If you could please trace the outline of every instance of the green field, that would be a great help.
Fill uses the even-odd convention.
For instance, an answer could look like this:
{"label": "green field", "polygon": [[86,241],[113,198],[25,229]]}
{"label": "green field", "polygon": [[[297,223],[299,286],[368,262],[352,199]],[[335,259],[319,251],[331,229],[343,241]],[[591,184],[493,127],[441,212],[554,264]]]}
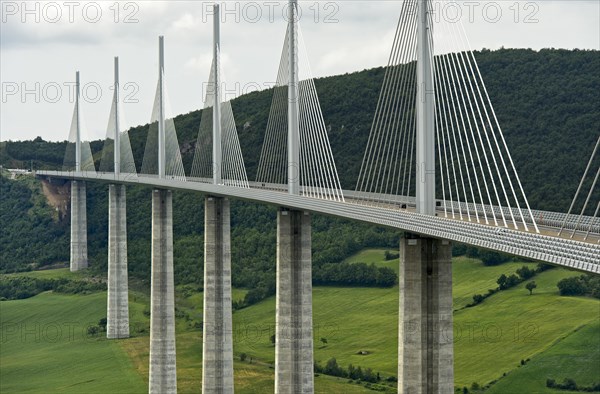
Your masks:
{"label": "green field", "polygon": [[[580,327],[597,323],[600,318],[599,312],[600,300],[588,298],[562,297],[558,295],[556,284],[559,280],[575,273],[559,269],[555,269],[539,274],[534,278],[538,286],[531,297],[523,284],[490,297],[482,304],[472,308],[465,309],[455,313],[455,332],[462,329],[462,336],[455,339],[455,384],[462,386],[476,382],[486,384],[517,368],[521,359],[534,358],[540,353],[550,348],[557,339],[567,336]],[[589,365],[579,365],[593,376],[600,372],[598,365]]]}
{"label": "green field", "polygon": [[72,272],[67,268],[61,268],[57,269],[51,269],[10,274],[2,274],[9,277],[14,276],[34,277],[42,279],[51,279],[62,278],[77,279],[85,277],[82,272]]}
{"label": "green field", "polygon": [[[489,391],[493,393],[566,393],[544,388],[547,377],[560,381],[569,376],[584,386],[592,384],[600,372],[600,301],[589,298],[560,297],[555,284],[562,278],[580,274],[562,269],[545,271],[534,278],[538,286],[531,297],[523,284],[494,295],[475,307],[464,308],[475,293],[483,294],[495,286],[496,279],[501,273],[511,274],[525,263],[508,263],[494,267],[485,267],[476,259],[456,258],[453,265],[455,320],[455,386],[470,386],[474,381],[483,386],[498,379]],[[147,391],[148,359],[148,297],[144,293],[130,292],[132,339],[111,342],[101,338],[87,338],[84,328],[105,316],[105,292],[84,296],[73,296],[44,293],[30,299],[0,303],[2,322],[2,345],[0,349],[0,393],[30,392],[87,392],[143,393]],[[385,377],[397,374],[397,328],[398,286],[389,289],[367,288],[315,287],[313,291],[314,315],[315,359],[323,364],[333,356],[343,368],[351,363],[362,368],[371,368]],[[272,392],[274,352],[270,337],[274,332],[276,299],[272,298],[234,313],[235,392],[246,393]],[[180,393],[200,392],[201,380],[201,331],[195,325],[202,319],[202,294],[189,288],[177,287],[177,309],[188,316],[177,320],[178,389]],[[340,379],[321,375],[315,378],[316,393],[363,393],[372,391],[363,386]],[[397,269],[398,260],[384,261],[384,250],[368,249],[352,257],[347,261],[372,263]],[[74,322],[81,326],[72,339],[64,334],[56,340],[51,336],[54,325],[69,324]],[[25,275],[53,276],[73,275],[64,270],[32,272]],[[243,299],[245,291],[236,288],[233,299]],[[240,353],[247,353],[246,362],[239,361]],[[525,366],[520,366],[520,360],[530,358]],[[320,338],[327,338],[327,344],[321,343]]]}
{"label": "green field", "polygon": [[[578,385],[589,386],[599,381],[598,375],[600,367],[600,323],[597,319],[594,323],[587,325],[565,337],[559,339],[547,350],[538,355],[525,365],[511,372],[508,378],[502,379],[489,390],[489,394],[498,394],[518,392],[539,393],[552,393],[556,392],[545,387],[546,378],[553,379],[560,383],[566,377],[574,379]],[[570,391],[560,391],[565,394]]]}
{"label": "green field", "polygon": [[[0,393],[91,393],[110,392],[121,393],[145,392],[147,383],[135,370],[131,359],[117,342],[87,335],[87,327],[98,323],[98,320],[106,315],[106,292],[83,296],[56,295],[51,293],[44,293],[30,299],[4,302],[0,303],[0,311],[2,322],[0,361]],[[138,305],[132,304],[132,316],[136,315]]]}

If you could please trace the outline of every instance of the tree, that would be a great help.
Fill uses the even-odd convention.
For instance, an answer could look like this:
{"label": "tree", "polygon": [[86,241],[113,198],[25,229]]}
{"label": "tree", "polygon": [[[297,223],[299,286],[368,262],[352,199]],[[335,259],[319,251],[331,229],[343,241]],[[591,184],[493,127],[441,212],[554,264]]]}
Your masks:
{"label": "tree", "polygon": [[356,380],[357,379],[363,379],[364,375],[363,374],[362,368],[359,366],[358,366],[355,371]]}
{"label": "tree", "polygon": [[90,336],[95,336],[97,335],[99,331],[98,326],[89,326],[87,330],[87,334]]}
{"label": "tree", "polygon": [[539,272],[543,272],[550,269],[554,268],[554,266],[549,264],[543,263],[538,263],[537,266],[536,270],[539,274]]}
{"label": "tree", "polygon": [[107,318],[102,318],[99,320],[98,327],[99,327],[101,331],[106,331],[107,322]]}
{"label": "tree", "polygon": [[466,249],[466,256],[470,258],[478,258],[479,256],[479,249],[475,247],[471,246],[468,246]]}
{"label": "tree", "polygon": [[244,303],[249,306],[254,304],[262,300],[266,297],[266,289],[262,288],[253,288],[255,289],[251,289],[248,293],[247,292],[244,298]]}
{"label": "tree", "polygon": [[390,287],[394,286],[397,282],[397,276],[395,272],[391,268],[387,267],[381,267],[377,269],[377,277],[376,282],[377,286],[382,287]]}
{"label": "tree", "polygon": [[324,368],[323,372],[328,375],[336,376],[340,376],[342,377],[344,376],[344,372],[342,368],[338,366],[336,359],[332,358],[327,361],[325,368],[324,366]]}
{"label": "tree", "polygon": [[467,245],[465,244],[457,243],[453,243],[452,248],[452,256],[460,256],[465,255],[465,254],[467,250]]}
{"label": "tree", "polygon": [[526,287],[527,290],[529,290],[531,296],[532,294],[533,289],[537,288],[535,281],[531,281],[533,282],[528,282],[525,287]]}
{"label": "tree", "polygon": [[325,345],[328,343],[328,342],[326,338],[323,337],[319,340]]}
{"label": "tree", "polygon": [[399,253],[393,253],[389,251],[386,250],[384,253],[384,257],[386,261],[393,260],[399,258]]}
{"label": "tree", "polygon": [[506,287],[507,276],[504,274],[502,274],[497,280],[497,282],[501,290],[505,289]]}
{"label": "tree", "polygon": [[513,274],[511,274],[507,279],[505,284],[505,288],[510,288],[515,286],[521,282],[521,281],[517,275]]}
{"label": "tree", "polygon": [[564,296],[568,296],[583,295],[586,293],[586,287],[584,282],[578,277],[571,277],[569,278],[565,278],[558,282],[557,286],[559,289],[560,295]]}
{"label": "tree", "polygon": [[372,383],[376,382],[376,374],[375,376],[371,368],[366,368],[363,374],[363,380],[368,382],[372,382]]}
{"label": "tree", "polygon": [[561,383],[561,388],[565,390],[570,390],[574,391],[578,389],[578,387],[574,379],[570,378],[565,378],[562,384]]}
{"label": "tree", "polygon": [[348,377],[351,379],[357,379],[358,377],[356,373],[356,368],[352,365],[354,364],[349,364],[348,369]]}
{"label": "tree", "polygon": [[522,268],[517,269],[516,273],[524,280],[525,280],[529,279],[535,275],[535,270],[530,269],[526,266],[520,267]]}
{"label": "tree", "polygon": [[473,297],[473,305],[475,305],[479,304],[484,301],[485,297],[483,295],[479,294],[475,294]]}
{"label": "tree", "polygon": [[493,266],[498,265],[510,260],[509,256],[504,254],[492,251],[484,250],[479,253],[479,257],[480,257],[484,265],[489,266]]}
{"label": "tree", "polygon": [[270,336],[270,340],[273,345],[276,343],[276,337],[274,334]]}

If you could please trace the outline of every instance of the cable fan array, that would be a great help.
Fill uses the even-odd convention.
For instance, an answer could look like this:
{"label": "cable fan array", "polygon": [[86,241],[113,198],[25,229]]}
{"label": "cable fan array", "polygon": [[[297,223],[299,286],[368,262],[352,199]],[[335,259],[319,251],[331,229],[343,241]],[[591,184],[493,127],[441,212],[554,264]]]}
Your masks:
{"label": "cable fan array", "polygon": [[[593,228],[597,221],[596,219],[600,210],[600,188],[597,189],[596,186],[600,177],[600,163],[598,162],[600,155],[596,156],[600,146],[600,136],[599,136],[578,187],[567,214],[565,217],[558,235],[561,235],[573,210],[578,202],[581,191],[589,190],[583,201],[579,215],[577,217],[576,222],[570,235],[570,239],[574,237],[575,233],[579,230],[585,231],[584,240],[587,240]],[[592,177],[589,169],[598,166],[595,176]],[[592,216],[585,216],[586,213],[591,213],[590,209],[594,209]],[[594,208],[594,201],[598,201]],[[591,177],[588,178],[588,173]]]}
{"label": "cable fan array", "polygon": [[415,171],[414,165],[415,155],[416,121],[415,117],[416,97],[416,24],[417,20],[416,1],[405,1],[402,5],[401,13],[385,75],[370,133],[356,188],[359,202],[371,202],[385,198],[400,202],[407,202],[406,196],[414,195],[415,191],[414,185]]}
{"label": "cable fan array", "polygon": [[[213,107],[215,103],[215,86],[214,75],[215,65],[213,60],[210,74],[199,131],[191,173],[192,180],[208,183],[213,183],[213,171],[221,171],[221,177],[223,185],[248,188],[249,185],[232,109],[230,101],[221,103],[221,125],[222,131],[221,136],[222,158],[221,169],[217,169],[214,163],[212,151],[213,139]],[[224,78],[220,79],[224,86]]]}
{"label": "cable fan array", "polygon": [[74,108],[68,142],[66,148],[63,164],[63,171],[77,171],[77,164],[76,149],[78,128],[80,133],[81,171],[96,171],[89,141],[87,140],[85,131],[86,129],[81,112],[78,108],[79,104],[79,97],[77,97]]}
{"label": "cable fan array", "polygon": [[120,121],[123,119],[119,98],[118,86],[114,93],[107,129],[106,136],[103,147],[99,170],[101,172],[115,172],[115,161],[114,152],[117,133],[119,133],[119,160],[118,164],[120,173],[128,174],[137,176],[137,172],[132,150],[128,131],[120,132],[119,125],[124,124]]}
{"label": "cable fan array", "polygon": [[[430,59],[434,86],[435,120],[436,166],[436,195],[442,198],[440,209],[446,217],[508,227],[529,229],[531,223],[537,232],[537,227],[474,55],[471,49],[462,24],[443,21],[435,24],[431,17],[433,12],[429,11],[429,44],[434,50]],[[411,203],[415,180],[416,88],[416,62],[417,0],[403,3],[399,23],[356,189],[359,203],[371,203],[382,200]]]}
{"label": "cable fan array", "polygon": [[[165,175],[167,178],[185,181],[185,174],[175,126],[166,89],[166,82],[163,83],[165,118],[164,126],[165,128],[165,145],[164,149],[165,155]],[[147,139],[140,173],[147,175],[158,175],[159,167],[159,130],[160,92],[161,88],[159,79],[157,86],[150,125],[149,126]]]}
{"label": "cable fan array", "polygon": [[[307,59],[303,55],[306,51],[300,30],[298,27],[301,49],[299,59],[299,68],[301,76],[298,86],[299,94],[298,101],[299,111],[300,163],[295,163],[299,167],[301,191],[302,195],[310,197],[338,201],[344,200],[338,175],[330,145],[314,82]],[[290,33],[288,28],[281,57],[280,64],[258,168],[257,173],[257,182],[273,188],[282,189],[282,185],[287,184],[288,168],[287,154],[288,120],[289,50],[288,38]]]}

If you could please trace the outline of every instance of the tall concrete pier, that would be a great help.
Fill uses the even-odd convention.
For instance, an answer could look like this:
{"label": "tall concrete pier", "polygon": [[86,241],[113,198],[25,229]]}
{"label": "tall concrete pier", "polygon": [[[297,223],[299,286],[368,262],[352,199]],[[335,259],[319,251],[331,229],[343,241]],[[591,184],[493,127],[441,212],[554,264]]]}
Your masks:
{"label": "tall concrete pier", "polygon": [[230,203],[228,199],[208,196],[205,201],[204,290],[203,329],[203,350],[202,393],[234,393],[233,370],[232,312],[231,295],[231,257],[230,224]]}
{"label": "tall concrete pier", "polygon": [[[71,232],[70,255],[70,271],[74,272],[88,267],[87,238],[86,196],[86,187],[85,182],[73,180],[71,183]],[[76,72],[75,119],[76,134],[74,143],[75,145],[75,166],[74,170],[78,172],[82,171],[82,149],[79,100],[80,94],[80,81],[79,72]]]}
{"label": "tall concrete pier", "polygon": [[172,195],[171,190],[162,190],[154,189],[152,195],[152,252],[151,297],[150,353],[149,393],[164,394],[177,392],[176,371],[175,324],[173,261]]}
{"label": "tall concrete pier", "polygon": [[399,278],[400,282],[399,323],[399,353],[398,392],[419,394],[450,393],[454,391],[453,370],[452,280],[452,270],[451,265],[452,249],[450,241],[419,237],[415,235],[405,234],[400,241],[400,265]]}
{"label": "tall concrete pier", "polygon": [[87,234],[86,199],[86,187],[85,182],[73,180],[71,183],[71,229],[70,252],[70,271],[74,272],[88,267]]}
{"label": "tall concrete pier", "polygon": [[278,212],[277,249],[276,340],[275,363],[275,393],[314,393],[312,307],[311,241],[311,221],[310,214],[306,212],[282,209]]}
{"label": "tall concrete pier", "polygon": [[109,218],[108,241],[108,288],[107,311],[107,339],[129,338],[128,285],[127,258],[126,201],[126,190],[124,185],[109,185]]}

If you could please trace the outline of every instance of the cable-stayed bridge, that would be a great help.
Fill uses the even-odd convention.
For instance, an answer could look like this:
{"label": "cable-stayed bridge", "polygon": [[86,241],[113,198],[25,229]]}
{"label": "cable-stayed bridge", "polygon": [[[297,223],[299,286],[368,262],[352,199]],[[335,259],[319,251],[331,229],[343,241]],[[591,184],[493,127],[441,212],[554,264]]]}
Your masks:
{"label": "cable-stayed bridge", "polygon": [[86,182],[103,182],[109,185],[108,338],[129,337],[127,285],[126,185],[143,185],[153,188],[152,223],[152,260],[150,378],[150,393],[176,392],[172,210],[172,191],[191,190],[205,194],[204,318],[203,339],[203,392],[234,392],[231,317],[230,199],[235,198],[278,206],[276,352],[275,391],[279,393],[313,392],[311,249],[310,213],[331,215],[404,230],[400,248],[399,368],[398,383],[399,392],[453,392],[453,366],[451,268],[451,241],[460,242],[600,275],[600,188],[596,188],[600,169],[594,174],[600,135],[568,213],[538,211],[531,209],[480,71],[461,24],[433,23],[430,0],[403,2],[398,26],[355,190],[342,189],[315,87],[305,55],[296,0],[290,0],[288,24],[256,179],[247,177],[231,104],[222,100],[222,86],[219,8],[215,6],[213,59],[192,168],[186,173],[166,92],[163,37],[159,39],[159,76],[143,160],[137,172],[127,131],[121,131],[118,62],[115,58],[115,91],[98,172],[88,142],[84,141],[79,100],[79,72],[77,76],[77,97],[63,171],[37,171],[38,176],[71,180],[71,270],[87,268]]}

